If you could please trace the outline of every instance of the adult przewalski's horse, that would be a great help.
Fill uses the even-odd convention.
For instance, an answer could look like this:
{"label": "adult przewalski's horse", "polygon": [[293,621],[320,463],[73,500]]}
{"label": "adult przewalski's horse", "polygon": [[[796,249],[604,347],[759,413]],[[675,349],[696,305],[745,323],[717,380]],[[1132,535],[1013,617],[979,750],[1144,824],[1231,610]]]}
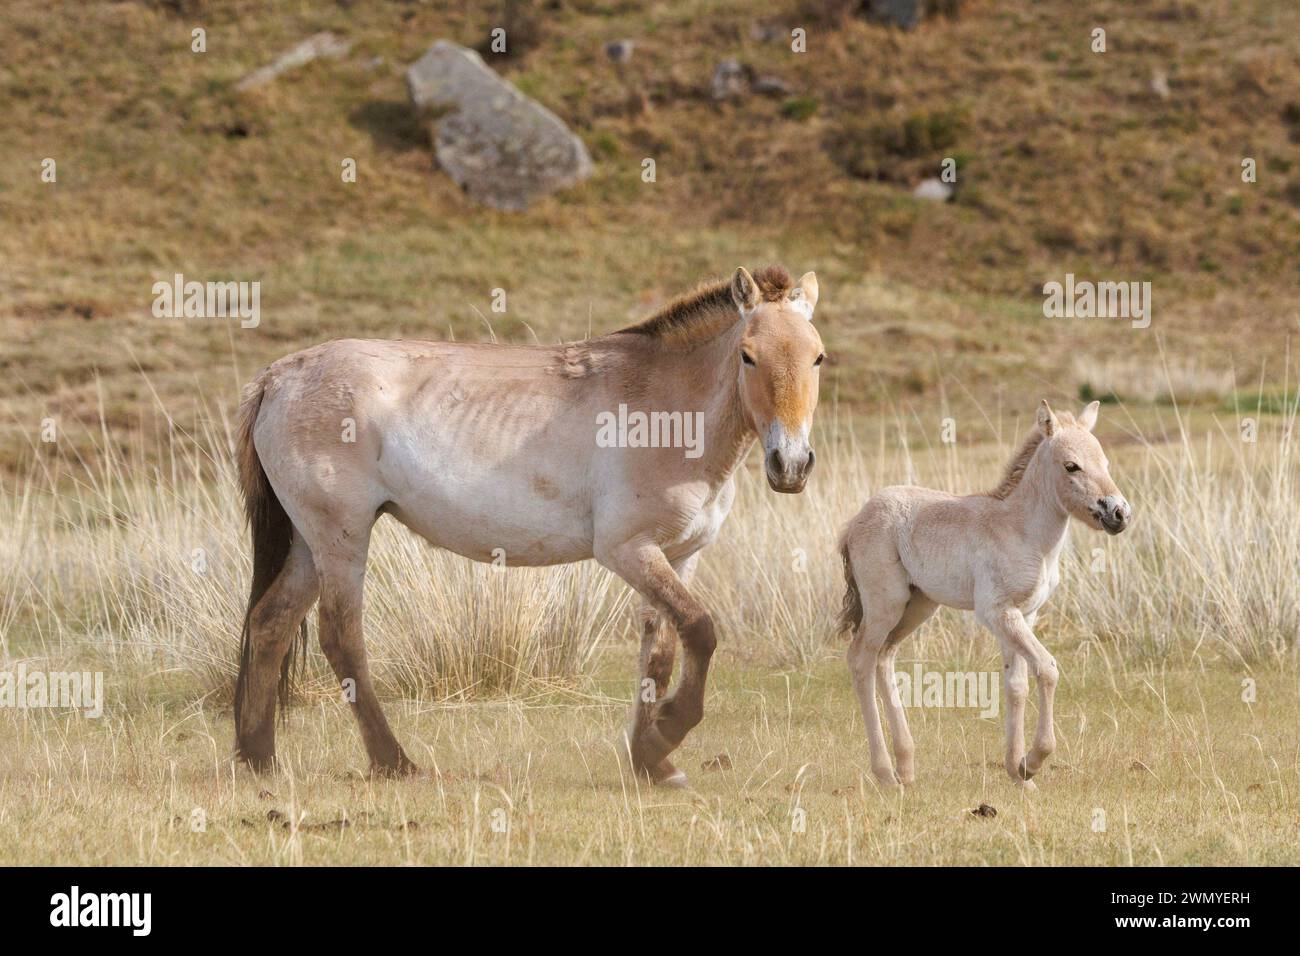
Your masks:
{"label": "adult przewalski's horse", "polygon": [[[802,492],[815,457],[808,442],[824,352],[811,318],[819,295],[816,276],[809,272],[796,283],[778,266],[753,274],[738,268],[731,281],[700,287],[635,326],[579,343],[542,347],[400,341],[334,340],[273,362],[249,385],[240,411],[239,468],[253,540],[253,575],[235,696],[236,754],[258,769],[274,761],[276,686],[284,698],[296,632],[319,597],[319,639],[336,678],[353,681],[351,699],[374,773],[395,774],[415,771],[384,717],[369,674],[362,627],[363,587],[371,528],[387,513],[438,547],[484,562],[503,551],[507,565],[541,566],[594,558],[628,582],[644,599],[640,678],[629,727],[620,745],[636,771],[659,783],[686,783],[667,757],[702,718],[707,670],[716,643],[712,618],[688,588],[699,551],[715,538],[734,500],[734,473],[757,437],[763,442],[766,479],[776,492]],[[702,424],[702,442],[689,449],[598,441],[599,423],[621,408],[648,416],[678,413]],[[679,683],[668,696],[678,636],[685,651]]]}

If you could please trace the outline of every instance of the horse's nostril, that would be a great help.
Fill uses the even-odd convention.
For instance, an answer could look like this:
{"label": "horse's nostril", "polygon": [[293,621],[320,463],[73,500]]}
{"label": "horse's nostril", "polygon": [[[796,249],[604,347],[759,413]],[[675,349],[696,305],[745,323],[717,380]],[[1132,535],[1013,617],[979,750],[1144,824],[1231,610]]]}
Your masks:
{"label": "horse's nostril", "polygon": [[784,472],[784,463],[779,449],[774,449],[769,453],[768,460],[769,470],[778,474]]}
{"label": "horse's nostril", "polygon": [[802,469],[802,475],[806,476],[813,468],[816,459],[815,452],[810,448],[806,459]]}

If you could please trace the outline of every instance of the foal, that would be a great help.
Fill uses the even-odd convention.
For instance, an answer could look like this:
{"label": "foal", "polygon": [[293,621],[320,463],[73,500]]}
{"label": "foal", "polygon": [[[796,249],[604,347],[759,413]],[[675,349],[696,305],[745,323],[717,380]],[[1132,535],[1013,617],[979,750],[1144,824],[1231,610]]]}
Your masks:
{"label": "foal", "polygon": [[[1077,419],[1067,413],[1056,416],[1044,400],[1039,407],[1036,427],[1008,467],[1000,486],[988,494],[960,496],[918,487],[891,486],[876,493],[844,529],[840,541],[847,586],[840,618],[841,629],[855,632],[847,655],[869,740],[872,771],[883,785],[910,784],[914,779],[914,746],[895,684],[894,661],[899,644],[941,605],[975,611],[978,620],[997,637],[1002,651],[1007,695],[1005,767],[1012,780],[1027,790],[1036,789],[1032,779],[1055,748],[1052,712],[1058,665],[1032,631],[1036,614],[1060,581],[1059,560],[1070,516],[1115,536],[1131,523],[1132,509],[1109,476],[1107,459],[1093,432],[1100,403],[1092,402]],[[1026,756],[1023,723],[1030,667],[1039,689],[1039,716],[1033,747]],[[877,687],[885,703],[898,771],[892,770],[876,704]]]}

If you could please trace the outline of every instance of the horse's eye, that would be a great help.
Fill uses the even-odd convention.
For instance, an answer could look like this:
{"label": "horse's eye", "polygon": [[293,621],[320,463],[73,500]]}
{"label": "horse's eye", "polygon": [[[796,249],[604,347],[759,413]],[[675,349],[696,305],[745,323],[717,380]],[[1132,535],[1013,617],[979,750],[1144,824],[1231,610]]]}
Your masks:
{"label": "horse's eye", "polygon": [[1080,471],[1080,466],[1073,462],[1066,462],[1064,466],[1065,470],[1070,473],[1074,473]]}
{"label": "horse's eye", "polygon": [[816,359],[813,364],[815,368],[821,366],[826,357],[825,353],[821,353]]}
{"label": "horse's eye", "polygon": [[742,360],[744,364],[752,367],[756,364],[753,358],[746,352],[742,350],[741,354]]}

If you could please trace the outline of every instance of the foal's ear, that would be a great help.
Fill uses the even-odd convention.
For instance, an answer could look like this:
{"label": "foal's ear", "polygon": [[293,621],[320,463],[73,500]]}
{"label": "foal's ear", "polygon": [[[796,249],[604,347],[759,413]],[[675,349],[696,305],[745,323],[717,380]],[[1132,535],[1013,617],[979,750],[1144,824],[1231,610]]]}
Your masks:
{"label": "foal's ear", "polygon": [[1041,401],[1037,414],[1037,422],[1040,429],[1044,435],[1049,437],[1053,435],[1059,426],[1056,417],[1045,399]]}
{"label": "foal's ear", "polygon": [[750,273],[743,267],[739,267],[734,274],[731,284],[731,292],[733,300],[742,315],[746,315],[758,306],[761,298],[759,289]]}
{"label": "foal's ear", "polygon": [[1097,421],[1100,405],[1100,401],[1093,401],[1086,407],[1080,415],[1078,420],[1080,425],[1090,432],[1093,430]]}
{"label": "foal's ear", "polygon": [[790,291],[787,297],[795,309],[803,314],[805,318],[811,320],[818,298],[818,283],[815,273],[810,271],[804,274]]}

